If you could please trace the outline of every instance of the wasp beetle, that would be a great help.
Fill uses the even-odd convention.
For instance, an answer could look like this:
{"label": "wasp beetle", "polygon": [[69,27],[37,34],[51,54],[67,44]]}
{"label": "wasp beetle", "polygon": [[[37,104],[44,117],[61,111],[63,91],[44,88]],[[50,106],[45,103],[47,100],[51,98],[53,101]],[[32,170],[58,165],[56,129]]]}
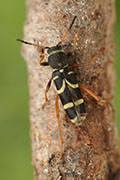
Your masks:
{"label": "wasp beetle", "polygon": [[[49,65],[53,70],[52,76],[47,85],[45,92],[45,102],[42,107],[43,109],[48,101],[47,94],[51,85],[52,80],[53,80],[56,87],[57,91],[58,94],[56,98],[56,108],[57,116],[59,127],[61,142],[61,143],[63,147],[63,141],[61,127],[59,118],[59,114],[58,97],[59,96],[60,99],[62,103],[64,109],[68,117],[70,118],[71,122],[78,126],[85,120],[87,112],[86,114],[84,103],[84,100],[81,94],[80,88],[84,89],[86,91],[90,94],[98,101],[99,101],[99,97],[97,96],[92,92],[83,86],[79,86],[79,85],[75,77],[74,68],[77,67],[81,66],[81,64],[75,64],[72,66],[70,66],[69,61],[69,59],[67,55],[64,51],[61,44],[70,30],[76,18],[76,16],[75,16],[72,21],[71,25],[70,26],[63,36],[60,42],[56,45],[51,47],[47,47],[41,46],[37,44],[32,43],[18,39],[16,40],[26,44],[31,45],[38,47],[38,52],[40,53],[41,57],[40,61],[40,65],[46,66]],[[95,58],[105,49],[101,49],[88,63],[83,63],[82,66],[86,66],[88,65],[95,60]],[[47,49],[48,57],[48,62],[42,62],[44,58],[44,50]],[[80,35],[81,29],[79,29],[75,37],[74,42],[74,51],[76,47],[76,43],[79,33]],[[61,155],[63,150],[63,148],[62,146],[61,148]]]}

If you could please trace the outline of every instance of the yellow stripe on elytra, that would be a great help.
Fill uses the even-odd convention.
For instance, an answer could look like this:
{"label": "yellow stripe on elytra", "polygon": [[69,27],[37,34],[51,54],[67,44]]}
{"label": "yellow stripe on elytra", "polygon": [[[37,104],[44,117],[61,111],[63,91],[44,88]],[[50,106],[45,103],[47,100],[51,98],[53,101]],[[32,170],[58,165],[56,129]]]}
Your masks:
{"label": "yellow stripe on elytra", "polygon": [[53,76],[53,80],[55,80],[59,78],[59,76],[55,76],[54,78]]}
{"label": "yellow stripe on elytra", "polygon": [[75,73],[73,71],[69,71],[68,74],[69,75]]}
{"label": "yellow stripe on elytra", "polygon": [[82,99],[78,99],[78,100],[74,102],[75,106],[78,106],[84,102],[84,100]]}
{"label": "yellow stripe on elytra", "polygon": [[71,119],[72,123],[74,123],[78,126],[80,126],[82,123],[86,118],[85,114],[84,116],[80,116],[80,119],[77,118],[77,116],[73,119]]}
{"label": "yellow stripe on elytra", "polygon": [[64,70],[64,68],[68,67],[68,64],[67,64],[61,69],[60,70],[55,68],[54,70],[53,68],[53,72],[59,70],[59,72],[63,72]]}
{"label": "yellow stripe on elytra", "polygon": [[66,83],[71,87],[74,88],[78,88],[79,87],[78,84],[73,84],[68,81],[66,80],[68,79],[65,79]]}
{"label": "yellow stripe on elytra", "polygon": [[73,107],[75,105],[71,102],[69,103],[68,103],[63,106],[65,110],[66,109]]}
{"label": "yellow stripe on elytra", "polygon": [[65,81],[63,79],[63,83],[62,86],[58,91],[57,89],[58,94],[60,94],[64,92],[65,86]]}
{"label": "yellow stripe on elytra", "polygon": [[57,51],[52,51],[49,55],[48,53],[48,57],[52,55],[60,52],[65,52],[62,50],[55,50]]}
{"label": "yellow stripe on elytra", "polygon": [[71,119],[72,123],[76,123],[77,119],[78,120],[77,116],[73,119]]}
{"label": "yellow stripe on elytra", "polygon": [[57,69],[53,69],[53,72],[59,70]]}
{"label": "yellow stripe on elytra", "polygon": [[69,67],[68,66],[68,64],[66,64],[63,68]]}
{"label": "yellow stripe on elytra", "polygon": [[64,70],[65,69],[61,69],[58,71],[62,73]]}
{"label": "yellow stripe on elytra", "polygon": [[74,123],[78,126],[80,126],[86,118],[85,114],[84,116],[80,116],[77,122]]}
{"label": "yellow stripe on elytra", "polygon": [[85,114],[84,116],[81,116],[81,120],[84,121],[86,118]]}

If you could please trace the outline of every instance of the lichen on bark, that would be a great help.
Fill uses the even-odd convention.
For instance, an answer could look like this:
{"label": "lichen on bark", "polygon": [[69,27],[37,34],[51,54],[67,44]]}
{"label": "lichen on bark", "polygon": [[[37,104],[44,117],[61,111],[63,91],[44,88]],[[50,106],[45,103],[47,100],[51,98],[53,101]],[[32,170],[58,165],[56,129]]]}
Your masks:
{"label": "lichen on bark", "polygon": [[[64,141],[64,151],[62,160],[59,159],[60,155],[60,143],[58,127],[55,109],[55,104],[56,90],[53,83],[49,93],[49,102],[43,111],[40,107],[44,101],[44,93],[47,82],[51,76],[52,70],[48,67],[39,67],[39,55],[36,48],[30,46],[24,45],[22,52],[27,63],[29,84],[30,104],[31,143],[32,145],[32,161],[34,169],[35,180],[110,180],[120,167],[120,156],[118,150],[116,128],[114,122],[114,109],[110,100],[106,105],[100,106],[94,99],[82,91],[83,96],[85,100],[85,104],[87,113],[87,118],[83,123],[80,128],[74,126],[66,116],[61,105],[60,106],[60,115],[62,130]],[[106,98],[112,97],[114,94],[114,68],[113,70],[114,56],[113,32],[114,26],[114,0],[58,0],[27,0],[27,18],[24,29],[24,39],[31,42],[39,41],[40,45],[49,46],[56,45],[60,40],[62,36],[69,26],[74,16],[77,16],[75,23],[65,40],[63,43],[69,45],[65,49],[66,52],[72,50],[73,42],[76,33],[79,28],[83,28],[83,30],[78,38],[77,42],[76,57],[70,60],[77,62],[75,63],[88,62],[101,48],[105,48],[104,53],[97,57],[95,62],[88,67],[78,69],[76,77],[79,82],[94,92],[99,96]],[[47,55],[44,60],[47,61]]]}

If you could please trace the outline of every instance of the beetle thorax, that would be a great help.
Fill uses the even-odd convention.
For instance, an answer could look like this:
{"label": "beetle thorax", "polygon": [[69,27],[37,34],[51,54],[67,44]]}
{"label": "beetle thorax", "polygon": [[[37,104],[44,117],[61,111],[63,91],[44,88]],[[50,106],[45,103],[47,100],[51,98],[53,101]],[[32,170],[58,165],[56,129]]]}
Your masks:
{"label": "beetle thorax", "polygon": [[47,52],[48,54],[48,62],[50,66],[54,69],[59,69],[63,67],[68,64],[68,60],[66,55],[63,50],[61,46],[54,46],[50,48],[49,48]]}

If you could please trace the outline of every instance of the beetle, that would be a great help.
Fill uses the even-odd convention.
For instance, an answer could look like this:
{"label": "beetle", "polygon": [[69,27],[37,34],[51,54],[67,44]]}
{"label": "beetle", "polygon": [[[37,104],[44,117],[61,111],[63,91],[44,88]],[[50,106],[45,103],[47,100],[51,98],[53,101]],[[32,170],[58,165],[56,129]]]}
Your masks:
{"label": "beetle", "polygon": [[[43,105],[42,104],[42,108],[44,108],[48,101],[47,94],[50,88],[52,80],[53,80],[56,87],[57,92],[56,101],[56,110],[59,127],[59,130],[61,142],[61,156],[62,158],[63,148],[63,140],[62,133],[59,116],[58,95],[62,103],[64,109],[67,115],[70,119],[72,123],[78,126],[80,126],[82,123],[86,118],[86,114],[87,114],[85,109],[84,100],[81,93],[80,88],[84,89],[86,91],[98,101],[101,99],[88,89],[83,86],[79,86],[79,85],[75,77],[74,68],[76,67],[83,66],[87,66],[92,63],[101,52],[103,52],[104,48],[100,49],[93,57],[88,63],[76,64],[75,64],[71,66],[69,63],[69,58],[67,54],[64,51],[61,45],[66,36],[70,31],[72,26],[74,23],[77,16],[75,16],[72,21],[68,29],[64,34],[61,40],[57,45],[50,47],[46,47],[19,39],[16,40],[26,44],[31,45],[38,47],[38,52],[40,53],[41,57],[40,61],[40,65],[44,66],[48,66],[48,65],[52,68],[53,72],[52,71],[52,76],[47,85],[45,92],[45,101]],[[75,37],[74,42],[74,51],[76,47],[76,42],[79,35],[82,30],[83,29],[79,29]],[[48,62],[42,62],[44,58],[44,50],[47,49],[48,57]]]}

